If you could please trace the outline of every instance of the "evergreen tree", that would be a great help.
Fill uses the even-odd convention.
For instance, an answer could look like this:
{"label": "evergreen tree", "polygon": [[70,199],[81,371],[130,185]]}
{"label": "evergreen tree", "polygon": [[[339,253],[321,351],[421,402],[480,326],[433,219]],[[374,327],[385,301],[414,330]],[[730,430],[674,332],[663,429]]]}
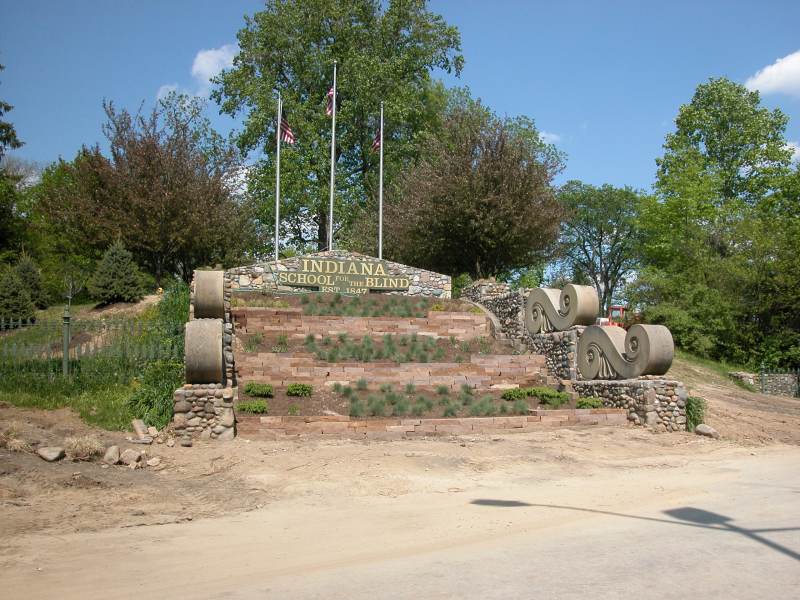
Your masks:
{"label": "evergreen tree", "polygon": [[99,263],[89,285],[91,295],[105,304],[116,302],[134,302],[139,300],[143,297],[142,275],[131,254],[125,247],[122,241],[117,240],[107,249]]}
{"label": "evergreen tree", "polygon": [[15,269],[9,268],[5,268],[0,275],[0,318],[17,320],[22,319],[26,320],[34,317],[35,308],[27,289],[23,283]]}
{"label": "evergreen tree", "polygon": [[41,274],[38,266],[28,254],[22,253],[15,267],[17,273],[22,283],[27,289],[31,300],[37,308],[44,309],[48,307],[48,303],[47,296],[42,286]]}

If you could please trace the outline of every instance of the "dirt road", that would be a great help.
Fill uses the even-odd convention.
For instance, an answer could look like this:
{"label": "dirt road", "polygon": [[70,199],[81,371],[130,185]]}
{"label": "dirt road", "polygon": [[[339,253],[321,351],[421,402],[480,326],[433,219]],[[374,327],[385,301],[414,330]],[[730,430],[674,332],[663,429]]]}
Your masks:
{"label": "dirt road", "polygon": [[677,598],[691,594],[706,598],[739,598],[796,597],[800,586],[800,448],[778,446],[750,449],[688,436],[656,436],[632,429],[594,429],[488,439],[370,443],[332,442],[293,447],[275,442],[230,444],[238,456],[262,456],[265,461],[249,465],[244,488],[269,491],[260,508],[221,517],[165,524],[53,535],[47,532],[15,536],[0,563],[5,598],[126,598],[155,595],[176,598],[582,598]]}

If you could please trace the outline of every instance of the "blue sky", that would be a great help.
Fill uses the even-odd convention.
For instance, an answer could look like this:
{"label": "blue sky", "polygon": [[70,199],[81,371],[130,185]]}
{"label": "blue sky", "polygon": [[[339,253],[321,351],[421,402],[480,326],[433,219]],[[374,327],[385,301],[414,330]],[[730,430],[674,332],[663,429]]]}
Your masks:
{"label": "blue sky", "polygon": [[[800,1],[682,1],[659,2],[595,1],[433,0],[430,6],[461,30],[466,67],[459,81],[447,76],[445,81],[468,86],[499,114],[527,114],[569,157],[563,177],[649,189],[665,134],[671,131],[679,106],[689,101],[696,86],[710,77],[724,76],[762,89],[764,105],[781,108],[790,118],[787,139],[800,143]],[[0,0],[3,33],[0,39],[0,62],[7,66],[0,76],[0,97],[16,106],[8,116],[26,145],[15,155],[45,163],[61,157],[72,158],[81,145],[101,141],[102,98],[134,110],[143,102],[150,107],[164,85],[203,95],[208,90],[207,77],[230,60],[244,15],[258,11],[263,3],[253,0],[124,0],[20,1]],[[208,109],[215,126],[224,132],[237,124],[230,118],[218,115],[215,104]]]}

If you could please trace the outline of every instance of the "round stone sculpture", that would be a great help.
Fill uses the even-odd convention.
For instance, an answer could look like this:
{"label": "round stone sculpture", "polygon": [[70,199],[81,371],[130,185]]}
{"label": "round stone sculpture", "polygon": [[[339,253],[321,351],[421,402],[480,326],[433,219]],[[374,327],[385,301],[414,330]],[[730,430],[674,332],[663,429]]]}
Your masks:
{"label": "round stone sculpture", "polygon": [[578,342],[578,369],[584,380],[605,379],[629,379],[644,375],[663,375],[669,370],[674,356],[674,343],[669,329],[661,325],[647,325],[635,324],[626,332],[622,328],[614,326],[590,326],[585,329]]}
{"label": "round stone sculpture", "polygon": [[561,290],[546,288],[534,288],[529,292],[525,309],[525,324],[528,331],[532,334],[547,333],[553,331],[564,331],[575,325],[590,325],[594,322],[599,310],[599,301],[596,289],[592,286],[587,286],[568,284]]}
{"label": "round stone sculpture", "polygon": [[186,323],[185,334],[185,373],[187,383],[223,383],[224,375],[223,350],[223,324],[222,319],[195,319]]}
{"label": "round stone sculpture", "polygon": [[220,319],[224,318],[224,271],[203,271],[197,270],[194,279],[195,284],[194,297],[194,318],[197,319]]}

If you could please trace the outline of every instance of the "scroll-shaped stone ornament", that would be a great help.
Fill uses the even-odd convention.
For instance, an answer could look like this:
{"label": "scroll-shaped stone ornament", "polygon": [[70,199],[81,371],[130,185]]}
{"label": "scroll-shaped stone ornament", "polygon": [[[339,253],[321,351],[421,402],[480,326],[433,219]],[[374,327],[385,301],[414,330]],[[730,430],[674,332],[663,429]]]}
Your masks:
{"label": "scroll-shaped stone ornament", "polygon": [[224,318],[224,271],[207,271],[197,270],[194,274],[194,319],[217,318]]}
{"label": "scroll-shaped stone ornament", "polygon": [[590,325],[594,322],[599,310],[599,301],[596,289],[592,286],[587,286],[568,284],[561,290],[548,288],[536,288],[531,290],[527,299],[525,311],[525,324],[529,333],[535,334],[566,330],[575,325]]}
{"label": "scroll-shaped stone ornament", "polygon": [[590,326],[585,329],[578,341],[578,369],[584,380],[603,379],[630,379],[645,375],[663,375],[669,370],[674,356],[674,343],[669,329],[661,325],[647,325],[635,324],[627,331],[615,326]]}
{"label": "scroll-shaped stone ornament", "polygon": [[185,374],[187,383],[223,383],[224,375],[223,350],[223,323],[221,319],[194,319],[185,325]]}

